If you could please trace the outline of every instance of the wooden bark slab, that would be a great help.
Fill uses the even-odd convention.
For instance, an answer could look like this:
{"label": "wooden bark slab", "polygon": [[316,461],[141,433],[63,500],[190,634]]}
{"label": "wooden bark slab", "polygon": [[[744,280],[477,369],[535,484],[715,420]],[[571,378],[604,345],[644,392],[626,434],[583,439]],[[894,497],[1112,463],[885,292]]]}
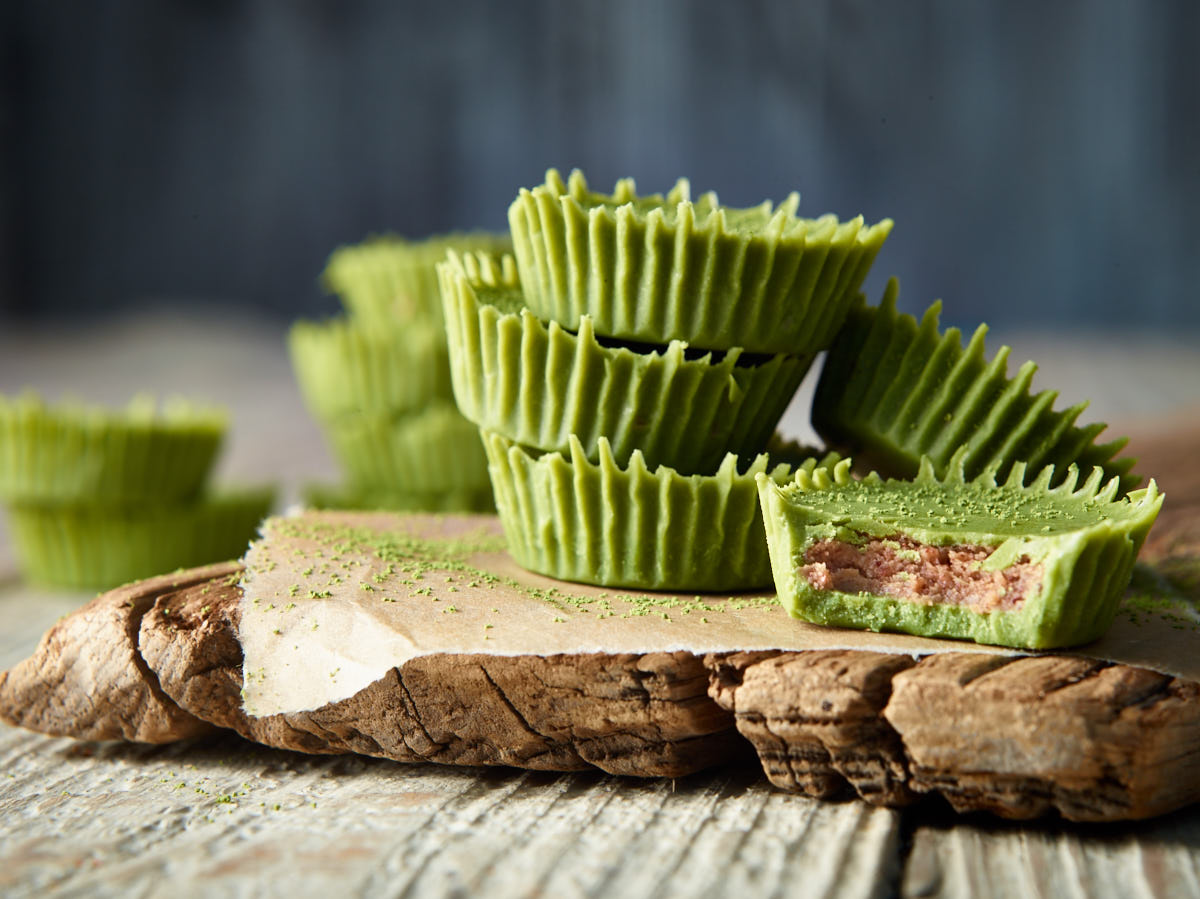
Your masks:
{"label": "wooden bark slab", "polygon": [[236,634],[241,590],[224,582],[195,586],[160,597],[141,623],[140,647],[144,659],[170,697],[198,718],[269,746],[319,753],[351,752],[409,762],[424,761],[461,765],[509,765],[538,770],[573,771],[593,767],[614,774],[676,777],[725,761],[742,750],[729,714],[707,701],[707,674],[699,658],[683,652],[542,656],[491,656],[479,654],[435,654],[411,660],[348,699],[307,712],[252,718],[241,711],[242,657]]}
{"label": "wooden bark slab", "polygon": [[1001,658],[955,653],[932,655],[919,661],[869,652],[784,653],[765,658],[709,657],[713,698],[735,713],[739,731],[755,745],[769,779],[780,788],[825,798],[852,791],[869,802],[896,807],[925,792],[942,795],[958,811],[985,811],[1009,818],[1032,818],[1056,811],[1069,820],[1095,821],[1143,818],[1164,813],[1200,800],[1200,686],[1142,669],[1070,657]]}
{"label": "wooden bark slab", "polygon": [[[753,745],[773,785],[823,799],[853,793],[875,805],[900,807],[929,792],[943,796],[959,811],[985,810],[1009,818],[1029,818],[1055,811],[1072,820],[1113,820],[1157,815],[1200,799],[1200,685],[1133,667],[1063,656],[1011,658],[951,652],[922,658],[861,651],[757,652],[697,657],[686,652],[557,656],[429,655],[409,661],[356,695],[312,711],[254,718],[241,711],[242,661],[237,635],[240,589],[228,566],[151,582],[102,596],[49,631],[33,658],[0,679],[0,717],[33,729],[92,738],[168,742],[223,727],[264,745],[314,754],[356,753],[407,762],[509,766],[562,771],[595,768],[617,774],[676,777],[735,758],[743,745],[732,727]],[[95,659],[96,634],[111,630],[108,652]]]}
{"label": "wooden bark slab", "polygon": [[0,720],[48,733],[91,739],[121,738],[141,742],[170,742],[224,727],[265,745],[319,754],[356,753],[407,762],[427,761],[460,765],[509,765],[540,770],[568,771],[595,768],[618,775],[678,777],[725,761],[747,751],[733,728],[733,717],[707,699],[708,676],[699,657],[683,652],[522,656],[439,654],[412,659],[350,698],[307,712],[252,718],[241,710],[242,656],[237,637],[240,591],[227,566],[144,583],[105,594],[53,627],[33,657],[0,678]]}
{"label": "wooden bark slab", "polygon": [[[508,766],[561,771],[597,769],[616,774],[677,777],[735,758],[749,741],[773,785],[824,799],[854,793],[872,804],[897,807],[926,794],[942,795],[958,811],[980,810],[1015,819],[1056,812],[1071,820],[1114,820],[1159,815],[1200,799],[1200,685],[1135,667],[1065,656],[1015,658],[951,652],[921,658],[861,650],[735,652],[701,657],[687,652],[522,654],[438,653],[413,658],[353,695],[310,711],[255,717],[243,713],[238,568],[228,564],[147,581],[104,595],[50,629],[32,658],[0,676],[0,719],[49,734],[164,743],[225,728],[268,746],[316,754],[356,753],[407,762]],[[1166,490],[1178,489],[1180,514],[1159,523],[1147,551],[1163,575],[1187,590],[1197,569],[1193,522],[1200,518],[1200,493],[1188,468]]]}
{"label": "wooden bark slab", "polygon": [[107,593],[55,624],[45,635],[31,657],[0,675],[0,720],[47,734],[90,739],[120,739],[151,743],[169,742],[210,732],[213,728],[166,698],[138,651],[140,619],[160,595],[175,588],[226,577],[241,570],[237,563],[223,563],[141,581]]}
{"label": "wooden bark slab", "polygon": [[705,658],[712,675],[711,696],[723,707],[736,713],[738,731],[755,746],[768,778],[779,788],[821,798],[832,798],[845,793],[848,785],[869,802],[898,807],[913,800],[901,740],[881,715],[890,695],[893,676],[915,664],[910,657],[867,652],[836,651],[791,653],[739,653]]}

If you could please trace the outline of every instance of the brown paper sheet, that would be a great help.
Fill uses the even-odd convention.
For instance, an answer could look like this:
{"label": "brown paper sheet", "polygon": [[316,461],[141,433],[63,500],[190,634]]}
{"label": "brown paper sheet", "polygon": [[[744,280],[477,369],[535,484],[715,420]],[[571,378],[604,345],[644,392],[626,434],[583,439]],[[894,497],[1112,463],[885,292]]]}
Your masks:
{"label": "brown paper sheet", "polygon": [[[244,658],[244,703],[248,713],[259,716],[312,709],[351,696],[408,659],[432,653],[488,653],[504,655],[690,651],[857,649],[917,656],[946,651],[1018,655],[1012,650],[966,642],[813,626],[788,617],[772,593],[699,596],[642,592],[565,583],[524,571],[506,554],[498,521],[494,516],[431,516],[378,513],[308,512],[296,516],[269,519],[247,555],[241,630]],[[1152,669],[1200,681],[1200,616],[1187,604],[1152,613],[1126,603],[1106,637],[1073,653]]]}

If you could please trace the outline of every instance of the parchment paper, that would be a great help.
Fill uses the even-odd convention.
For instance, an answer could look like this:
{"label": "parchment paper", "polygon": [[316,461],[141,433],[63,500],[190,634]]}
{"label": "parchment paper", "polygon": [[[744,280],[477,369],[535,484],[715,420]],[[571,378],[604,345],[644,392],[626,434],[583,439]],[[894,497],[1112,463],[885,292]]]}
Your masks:
{"label": "parchment paper", "polygon": [[[487,653],[503,655],[645,652],[685,650],[694,653],[767,649],[789,650],[850,649],[919,655],[950,651],[1014,655],[1027,654],[973,643],[814,626],[790,618],[771,593],[702,596],[652,593],[566,583],[523,571],[505,552],[499,522],[494,516],[433,516],[378,513],[308,512],[269,520],[247,554],[240,636],[244,653],[244,705],[249,714],[260,716],[313,709],[351,696],[407,660],[430,653]],[[1200,616],[1187,603],[1153,612],[1126,603],[1106,637],[1073,653],[1152,669],[1200,681]]]}

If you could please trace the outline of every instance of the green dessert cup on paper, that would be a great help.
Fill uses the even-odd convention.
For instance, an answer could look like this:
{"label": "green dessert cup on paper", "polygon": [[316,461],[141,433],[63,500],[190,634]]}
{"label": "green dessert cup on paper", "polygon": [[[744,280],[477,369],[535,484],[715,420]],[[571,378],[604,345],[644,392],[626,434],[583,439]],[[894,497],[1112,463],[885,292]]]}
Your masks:
{"label": "green dessert cup on paper", "polygon": [[482,488],[488,485],[487,463],[476,426],[466,420],[452,403],[442,402],[417,413],[401,416],[369,415],[347,416],[327,425],[325,433],[335,457],[355,489],[385,490],[401,493],[434,492]]}
{"label": "green dessert cup on paper", "polygon": [[101,590],[179,569],[241,557],[274,503],[274,489],[260,489],[203,496],[192,502],[117,508],[98,505],[15,505],[9,509],[9,521],[20,568],[30,582],[49,587]]}
{"label": "green dessert cup on paper", "polygon": [[544,184],[521,192],[508,211],[514,251],[528,307],[539,318],[576,331],[584,315],[590,315],[597,335],[658,344],[679,339],[694,347],[720,350],[736,346],[753,353],[815,354],[830,343],[893,224],[888,220],[866,227],[861,217],[841,224],[832,215],[813,220],[796,217],[800,197],[794,193],[776,209],[769,202],[746,210],[721,207],[711,191],[692,202],[688,182],[682,178],[667,195],[637,196],[632,179],[619,180],[612,195],[590,192],[581,172],[575,170],[566,182],[551,168]]}
{"label": "green dessert cup on paper", "polygon": [[33,393],[0,398],[0,499],[12,503],[95,503],[122,504],[175,501],[197,496],[210,472],[228,425],[225,411],[173,399],[160,404],[148,396],[138,396],[123,409],[110,409],[72,401],[49,405]]}
{"label": "green dessert cup on paper", "polygon": [[525,307],[512,258],[472,254],[451,257],[439,267],[455,395],[461,412],[482,428],[539,451],[568,453],[572,436],[579,440],[589,461],[598,462],[600,439],[605,438],[618,465],[625,465],[636,449],[649,469],[666,464],[681,474],[712,473],[726,454],[758,453],[767,441],[809,367],[812,357],[778,355],[752,364],[742,364],[742,350],[734,348],[715,361],[710,353],[690,359],[684,343],[675,341],[660,349],[643,351],[603,345],[596,339],[589,316],[580,319],[578,334],[538,319]]}
{"label": "green dessert cup on paper", "polygon": [[302,494],[304,503],[311,508],[337,510],[462,513],[485,513],[494,511],[493,493],[490,483],[480,487],[468,488],[451,488],[441,491],[419,490],[402,491],[346,486],[332,486],[312,484],[305,487]]}
{"label": "green dessert cup on paper", "polygon": [[322,323],[296,322],[289,331],[288,344],[293,367],[303,398],[311,414],[319,421],[328,422],[349,414],[395,414],[416,411],[434,402],[453,401],[445,333],[441,327],[419,322],[386,327],[366,325],[353,319],[341,318]]}
{"label": "green dessert cup on paper", "polygon": [[441,312],[435,264],[444,259],[448,250],[506,252],[511,250],[511,241],[507,234],[478,231],[449,233],[431,236],[422,240],[410,240],[393,235],[373,236],[360,243],[340,247],[331,254],[322,276],[322,282],[329,291],[336,294],[353,316],[371,325],[388,325],[422,319],[439,323]]}
{"label": "green dessert cup on paper", "polygon": [[[569,454],[538,454],[495,434],[483,433],[497,506],[511,555],[523,568],[559,579],[608,586],[653,590],[732,591],[762,588],[771,584],[771,572],[754,476],[782,483],[791,477],[792,467],[782,465],[769,469],[769,459],[763,454],[739,472],[736,457],[728,455],[714,475],[685,477],[664,466],[650,471],[636,451],[626,467],[619,466],[602,438],[599,463],[589,462],[578,439],[572,439]],[[838,457],[826,457],[823,464],[832,465]],[[818,460],[808,460],[806,468],[816,467]]]}
{"label": "green dessert cup on paper", "polygon": [[1052,391],[1029,394],[1036,366],[1027,361],[1012,379],[1007,378],[1008,347],[1002,347],[989,363],[984,354],[985,325],[978,328],[964,350],[958,329],[938,330],[940,303],[934,303],[919,321],[897,311],[898,282],[892,278],[878,308],[857,302],[827,355],[813,400],[812,423],[823,439],[863,465],[895,477],[910,478],[916,474],[921,456],[928,457],[937,475],[946,475],[951,457],[961,450],[965,474],[970,479],[989,469],[1002,479],[1020,461],[1028,474],[1053,465],[1056,479],[1064,476],[1072,463],[1084,471],[1100,465],[1106,478],[1117,477],[1122,494],[1136,487],[1141,478],[1131,472],[1134,459],[1114,457],[1127,441],[1095,443],[1105,424],[1074,425],[1086,402],[1057,412],[1051,408],[1058,395]]}
{"label": "green dessert cup on paper", "polygon": [[1020,648],[1043,649],[1084,644],[1101,636],[1111,624],[1141,547],[1164,499],[1153,483],[1118,500],[1118,481],[1095,467],[1081,486],[1077,467],[1071,466],[1057,487],[1050,486],[1056,472],[1047,466],[1027,485],[1023,463],[1017,463],[1001,484],[991,470],[969,480],[963,473],[964,451],[952,458],[949,475],[938,477],[929,459],[923,460],[915,481],[884,480],[874,473],[861,482],[849,476],[849,459],[830,467],[799,472],[790,485],[759,476],[758,483],[775,582],[782,604],[792,616],[817,624],[961,639]]}

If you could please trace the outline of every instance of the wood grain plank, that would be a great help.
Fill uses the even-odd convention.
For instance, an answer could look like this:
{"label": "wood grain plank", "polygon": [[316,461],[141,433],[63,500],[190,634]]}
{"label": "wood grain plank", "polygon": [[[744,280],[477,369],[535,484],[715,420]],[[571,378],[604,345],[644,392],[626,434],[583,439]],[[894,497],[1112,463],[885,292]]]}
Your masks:
{"label": "wood grain plank", "polygon": [[970,896],[982,899],[1065,899],[1069,897],[1104,899],[1150,899],[1200,896],[1200,812],[1190,811],[1138,825],[1091,827],[1017,827],[963,822],[916,828],[901,882],[901,895],[915,897],[949,897]]}
{"label": "wood grain plank", "polygon": [[899,814],[854,803],[822,803],[774,791],[752,770],[730,769],[674,781],[398,764],[360,757],[306,756],[259,746],[231,737],[160,746],[54,740],[3,727],[0,740],[0,893],[7,895],[175,896],[181,888],[231,896],[273,894],[372,896],[482,895],[655,896],[690,893],[717,896],[795,891],[802,883],[807,896],[884,896],[899,873]]}

